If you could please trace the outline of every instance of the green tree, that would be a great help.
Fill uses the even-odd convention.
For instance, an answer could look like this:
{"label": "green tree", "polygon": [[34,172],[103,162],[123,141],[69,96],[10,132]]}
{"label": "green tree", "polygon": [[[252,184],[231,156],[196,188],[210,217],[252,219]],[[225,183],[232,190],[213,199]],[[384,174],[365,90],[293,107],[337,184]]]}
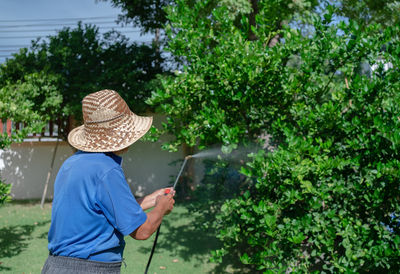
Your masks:
{"label": "green tree", "polygon": [[359,1],[344,0],[333,3],[338,6],[338,14],[346,17],[356,21],[359,25],[363,26],[375,23],[379,23],[383,26],[394,26],[400,24],[400,1],[394,0],[383,0],[375,1],[377,0]]}
{"label": "green tree", "polygon": [[[3,121],[9,119],[14,123],[24,123],[21,128],[13,130],[10,136],[6,133],[0,133],[0,149],[6,149],[14,142],[20,142],[30,133],[40,133],[47,122],[51,119],[59,112],[62,99],[61,93],[57,88],[59,80],[56,76],[39,73],[26,74],[23,79],[12,83],[8,82],[0,87],[0,119]],[[11,189],[11,185],[6,184],[0,179],[0,205],[9,200],[9,194]]]}
{"label": "green tree", "polygon": [[0,70],[0,86],[8,82],[13,83],[23,79],[26,74],[34,73],[38,71],[58,76],[59,81],[56,85],[62,96],[61,111],[58,115],[73,115],[81,118],[81,99],[90,92],[106,88],[117,90],[137,112],[145,112],[150,109],[143,101],[150,96],[151,92],[157,84],[156,75],[164,71],[155,64],[162,62],[160,55],[152,46],[130,43],[128,39],[117,32],[110,32],[101,37],[96,26],[79,24],[75,29],[66,28],[60,31],[57,35],[48,37],[49,41],[44,40],[34,42],[30,49],[22,49],[4,64]]}
{"label": "green tree", "polygon": [[173,4],[175,0],[131,0],[129,1],[125,0],[100,0],[103,1],[111,1],[114,7],[121,8],[124,13],[119,16],[120,20],[126,23],[133,23],[137,27],[141,27],[143,30],[143,32],[154,32],[158,29],[162,29],[167,21],[166,15],[165,8]]}
{"label": "green tree", "polygon": [[[164,129],[178,137],[176,141],[165,145],[171,149],[177,149],[179,145],[186,142],[190,147],[198,144],[200,149],[211,144],[219,142],[225,145],[224,150],[231,150],[239,143],[250,139],[254,140],[262,133],[262,129],[273,119],[270,112],[255,112],[251,109],[255,105],[270,105],[274,107],[281,103],[281,109],[285,109],[286,102],[280,100],[280,93],[269,97],[260,96],[260,89],[267,89],[276,90],[275,76],[262,68],[271,62],[267,56],[263,56],[267,46],[279,31],[277,24],[288,17],[276,18],[275,13],[279,8],[270,5],[266,2],[260,2],[258,7],[259,12],[256,18],[257,24],[260,28],[253,27],[249,24],[250,20],[246,13],[252,12],[249,8],[233,9],[230,0],[228,5],[218,5],[211,1],[200,1],[193,4],[188,4],[184,1],[176,1],[176,6],[168,8],[170,24],[166,29],[167,34],[171,40],[168,47],[172,54],[186,64],[183,73],[164,80],[164,88],[153,95],[149,103],[154,104],[162,102],[161,110],[170,116]],[[253,29],[259,40],[252,42],[249,35],[249,29]],[[283,59],[275,65],[285,65],[289,60]]]}
{"label": "green tree", "polygon": [[[262,141],[261,135],[267,133],[272,136],[273,151],[259,150],[240,172],[248,178],[238,195],[226,201],[217,213],[216,224],[223,247],[214,252],[214,259],[219,260],[226,255],[234,256],[254,271],[269,273],[325,271],[330,272],[399,272],[400,236],[396,219],[400,213],[398,182],[399,178],[400,112],[399,81],[399,26],[384,29],[379,25],[371,25],[362,30],[356,22],[332,24],[333,7],[321,18],[312,15],[313,31],[310,36],[303,36],[301,32],[286,25],[279,32],[284,42],[268,48],[269,41],[275,34],[264,15],[269,11],[268,1],[259,1],[259,11],[255,18],[257,24],[251,28],[258,39],[252,41],[248,36],[250,25],[248,16],[237,18],[227,6],[220,5],[208,10],[207,2],[201,1],[189,6],[185,1],[176,1],[176,5],[168,10],[169,25],[166,29],[170,39],[169,48],[172,54],[184,61],[181,72],[162,81],[163,88],[154,93],[149,102],[158,104],[168,118],[162,131],[172,133],[176,138],[164,146],[173,150],[183,143],[202,148],[221,142],[226,153],[243,144]],[[395,68],[386,71],[382,65],[369,75],[359,73],[359,64],[366,63],[372,65],[383,59]],[[210,16],[198,16],[207,10]],[[385,44],[386,52],[380,51]]]}
{"label": "green tree", "polygon": [[[372,65],[382,54],[379,49],[400,31],[387,29],[383,35],[379,27],[370,28],[371,33],[355,35],[359,30],[356,26],[343,27],[347,33],[342,37],[334,38],[337,30],[315,25],[321,34],[317,43],[295,41],[300,38],[291,32],[284,36],[286,43],[282,49],[293,53],[293,45],[306,47],[307,54],[302,54],[302,64],[298,72],[289,69],[282,71],[282,76],[286,77],[285,91],[296,98],[290,106],[291,115],[278,118],[272,125],[270,131],[284,138],[279,138],[279,144],[273,153],[259,152],[242,172],[254,180],[243,196],[228,201],[223,207],[219,217],[221,231],[220,236],[225,245],[219,255],[244,245],[248,249],[240,255],[243,263],[257,266],[266,272],[293,270],[308,272],[314,270],[333,272],[399,272],[398,260],[400,239],[397,222],[391,218],[391,214],[398,215],[400,209],[397,200],[400,193],[397,185],[400,164],[398,160],[399,112],[398,79],[399,73],[395,70],[385,71],[382,66],[372,78],[355,73],[355,65],[366,59]],[[332,81],[321,79],[321,69],[333,66],[332,77],[339,73],[348,75],[348,88],[345,82]],[[387,62],[398,65],[398,45],[390,48],[384,57]],[[314,64],[329,60],[328,67]],[[307,71],[306,78],[302,74]]]}
{"label": "green tree", "polygon": [[[180,1],[170,0],[100,0],[103,1],[111,1],[114,6],[121,8],[123,12],[119,19],[127,23],[133,22],[134,26],[141,27],[144,32],[155,32],[160,29],[164,29],[169,22],[166,10],[180,5]],[[269,21],[271,28],[281,29],[285,23],[296,15],[312,10],[318,4],[318,0],[299,0],[295,1],[289,0],[280,0],[267,3],[268,8],[261,9],[265,12],[264,15]],[[230,11],[231,16],[247,14],[249,20],[249,24],[254,26],[257,24],[255,17],[258,13],[260,9],[259,5],[263,1],[255,0],[223,0],[221,1],[213,0],[204,1],[204,9],[202,13],[197,14],[197,16],[208,16],[211,10],[218,6],[226,6]],[[198,1],[186,0],[185,4],[189,6],[195,6]],[[249,27],[249,36],[252,40],[256,38]],[[273,43],[276,43],[279,37],[276,37]],[[236,18],[240,20],[240,16]]]}

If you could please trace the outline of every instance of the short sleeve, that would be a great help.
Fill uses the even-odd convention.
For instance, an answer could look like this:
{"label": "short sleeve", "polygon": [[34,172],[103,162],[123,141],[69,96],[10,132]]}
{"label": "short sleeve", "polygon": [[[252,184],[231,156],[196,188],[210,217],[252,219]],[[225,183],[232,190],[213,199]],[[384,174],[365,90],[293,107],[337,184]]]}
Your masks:
{"label": "short sleeve", "polygon": [[134,231],[146,221],[147,216],[135,199],[127,183],[124,175],[122,169],[114,168],[107,172],[103,177],[97,187],[96,197],[97,199],[97,204],[100,208],[110,223],[120,232],[125,236],[128,235]]}

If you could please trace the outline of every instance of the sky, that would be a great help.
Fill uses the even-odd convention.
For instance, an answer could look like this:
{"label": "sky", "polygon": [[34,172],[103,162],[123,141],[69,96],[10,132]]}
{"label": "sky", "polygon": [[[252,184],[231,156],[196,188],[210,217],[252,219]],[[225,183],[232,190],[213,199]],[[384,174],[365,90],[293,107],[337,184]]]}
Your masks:
{"label": "sky", "polygon": [[0,63],[11,57],[12,52],[18,52],[19,48],[24,47],[28,47],[36,37],[45,37],[48,35],[55,35],[57,29],[60,30],[65,26],[73,28],[79,20],[85,23],[94,23],[99,26],[102,33],[108,31],[113,27],[126,35],[131,41],[142,42],[148,42],[152,40],[153,35],[146,35],[140,36],[140,30],[131,26],[119,27],[115,22],[118,15],[122,13],[121,9],[112,7],[111,2],[98,2],[95,0],[0,0]]}

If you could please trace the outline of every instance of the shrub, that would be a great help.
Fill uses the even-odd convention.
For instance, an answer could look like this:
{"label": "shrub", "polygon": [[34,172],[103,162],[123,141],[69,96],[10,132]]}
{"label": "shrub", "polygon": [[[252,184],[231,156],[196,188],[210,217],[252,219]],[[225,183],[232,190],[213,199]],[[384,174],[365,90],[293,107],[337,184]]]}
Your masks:
{"label": "shrub", "polygon": [[[291,71],[284,84],[285,90],[292,98],[288,115],[279,117],[272,125],[270,132],[279,137],[279,144],[273,153],[262,151],[253,155],[253,159],[241,172],[254,181],[243,195],[227,201],[222,207],[218,219],[219,237],[225,246],[214,254],[216,259],[227,253],[236,252],[243,263],[268,273],[295,271],[356,272],[365,271],[374,273],[385,272],[398,273],[400,266],[400,232],[397,218],[400,212],[399,198],[400,154],[400,88],[398,28],[378,31],[378,27],[369,28],[375,35],[356,35],[357,25],[342,26],[346,31],[341,45],[334,42],[331,31],[321,25],[316,24],[317,37],[310,41],[307,48],[300,49],[301,63],[298,73]],[[394,66],[386,71],[383,64],[369,76],[354,72],[356,63],[347,63],[346,59],[353,55],[372,64],[380,57]],[[343,74],[347,76],[343,83],[333,80],[324,81],[320,75],[325,68],[323,64],[328,61],[332,63],[331,78]],[[291,48],[295,39],[288,36],[289,32],[286,36],[286,44],[282,46],[283,50]],[[386,43],[386,53],[380,50]]]}
{"label": "shrub", "polygon": [[11,186],[10,184],[6,184],[2,181],[0,181],[0,206],[11,200],[10,194],[11,190]]}
{"label": "shrub", "polygon": [[[248,178],[239,195],[226,201],[217,215],[215,224],[223,247],[214,252],[214,260],[220,261],[227,254],[234,255],[253,270],[268,273],[325,271],[330,272],[399,272],[399,227],[395,224],[399,213],[399,156],[400,133],[399,62],[400,48],[398,27],[383,29],[378,24],[367,27],[362,31],[354,22],[332,24],[332,9],[322,17],[312,16],[309,36],[305,36],[298,30],[287,26],[272,32],[270,23],[264,15],[269,13],[267,1],[260,1],[256,26],[250,26],[246,17],[234,16],[224,5],[210,6],[207,1],[198,1],[191,6],[182,1],[169,10],[170,27],[167,31],[171,40],[169,47],[173,54],[183,60],[182,72],[163,80],[163,89],[154,93],[150,102],[159,104],[168,117],[164,130],[177,136],[166,148],[173,149],[183,143],[204,148],[211,144],[222,143],[224,151],[228,152],[242,144],[258,141],[261,134],[270,133],[275,149],[271,152],[262,150],[240,171]],[[282,42],[271,48],[266,45],[277,34],[282,37]],[[362,67],[378,64],[378,69],[365,74]],[[258,39],[251,41],[247,37],[250,28]],[[393,66],[387,71],[379,60]],[[219,185],[227,184],[218,176]]]}

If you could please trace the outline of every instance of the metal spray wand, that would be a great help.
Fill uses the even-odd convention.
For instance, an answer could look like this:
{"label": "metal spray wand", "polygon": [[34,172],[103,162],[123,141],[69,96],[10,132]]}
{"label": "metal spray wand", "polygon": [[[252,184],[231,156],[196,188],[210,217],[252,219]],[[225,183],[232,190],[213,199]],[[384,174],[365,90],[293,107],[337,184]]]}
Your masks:
{"label": "metal spray wand", "polygon": [[[146,268],[144,273],[147,274],[155,249],[160,231],[161,223],[157,230],[155,238],[151,252]],[[189,155],[185,157],[180,170],[173,185],[172,190],[174,190],[183,171],[185,166],[188,159],[192,158],[192,155]],[[165,190],[165,195],[169,194],[171,192],[171,188]]]}
{"label": "metal spray wand", "polygon": [[[179,172],[173,185],[172,190],[175,190],[175,188],[181,175],[183,171],[185,166],[188,159],[192,158],[192,155],[189,155],[184,158],[184,161]],[[165,194],[166,194],[170,193],[171,189],[167,189],[165,192]]]}

